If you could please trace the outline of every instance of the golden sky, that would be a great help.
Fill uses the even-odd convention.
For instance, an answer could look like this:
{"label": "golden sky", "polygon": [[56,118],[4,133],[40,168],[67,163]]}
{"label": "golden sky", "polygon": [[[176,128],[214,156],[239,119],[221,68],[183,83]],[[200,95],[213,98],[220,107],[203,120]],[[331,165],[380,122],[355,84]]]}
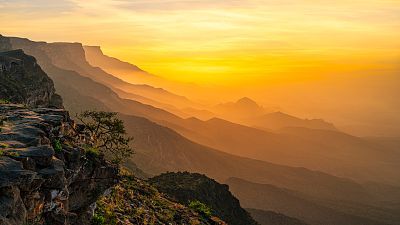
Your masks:
{"label": "golden sky", "polygon": [[174,80],[195,83],[208,88],[195,93],[193,91],[181,93],[190,97],[200,96],[218,102],[237,99],[244,96],[255,98],[260,104],[282,108],[300,116],[321,117],[342,125],[353,123],[371,130],[377,130],[377,125],[385,126],[391,124],[395,127],[400,127],[400,0],[394,0],[115,0],[0,0],[0,33],[9,36],[27,37],[33,40],[80,42],[89,45],[100,45],[105,53],[132,63],[151,73]]}
{"label": "golden sky", "polygon": [[106,53],[133,63],[152,73],[172,79],[203,84],[240,84],[251,81],[258,84],[262,81],[269,82],[282,82],[315,79],[330,75],[365,70],[392,70],[399,67],[400,55],[400,1],[396,0],[249,0],[226,0],[222,1],[208,0],[105,0],[66,1],[37,0],[0,0],[0,8],[1,34],[27,37],[35,40],[58,41],[76,41],[92,45],[101,45]]}

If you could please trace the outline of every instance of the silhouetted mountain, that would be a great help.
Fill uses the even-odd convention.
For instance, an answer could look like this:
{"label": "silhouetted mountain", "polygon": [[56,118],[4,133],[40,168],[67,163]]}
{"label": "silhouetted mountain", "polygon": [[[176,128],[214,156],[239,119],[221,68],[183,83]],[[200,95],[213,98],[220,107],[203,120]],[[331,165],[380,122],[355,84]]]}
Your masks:
{"label": "silhouetted mountain", "polygon": [[180,117],[189,117],[190,114],[188,114],[184,112],[176,107],[170,104],[158,102],[158,101],[142,96],[132,93],[127,92],[117,88],[112,89],[122,98],[126,99],[130,99],[136,101],[153,106],[158,108],[163,109]]}
{"label": "silhouetted mountain", "polygon": [[[363,216],[357,216],[353,214],[358,210],[351,205],[351,201],[343,201],[348,203],[347,204],[343,204],[341,208],[334,209],[320,203],[316,200],[300,193],[298,191],[281,188],[268,184],[259,184],[236,178],[231,178],[226,181],[231,190],[241,201],[244,208],[252,208],[266,210],[270,210],[282,213],[286,215],[300,219],[309,224],[315,225],[338,224],[350,224],[354,225],[358,224],[363,225],[371,224],[375,225],[382,224],[395,224],[398,220],[393,220],[396,214],[396,211],[386,212],[385,213],[383,208],[379,210],[375,209],[371,206],[364,205],[364,212]],[[335,204],[340,204],[339,201]],[[384,216],[379,214],[385,214]],[[371,219],[373,218],[378,220]]]}
{"label": "silhouetted mountain", "polygon": [[[61,95],[65,97],[66,103],[66,107],[73,107],[70,109],[78,113],[82,109],[93,108],[102,109],[106,108],[133,115],[142,116],[155,120],[176,120],[180,118],[166,111],[135,101],[120,98],[112,89],[101,83],[97,82],[86,76],[84,76],[73,70],[81,68],[73,60],[80,62],[78,59],[84,60],[84,55],[78,56],[74,60],[76,51],[80,52],[81,45],[76,43],[64,44],[66,43],[56,43],[34,42],[27,39],[15,38],[11,38],[13,48],[22,48],[36,57],[39,63],[50,77],[54,80],[57,89]],[[71,65],[72,69],[63,69],[53,63],[54,61],[58,61],[62,66]],[[83,99],[77,99],[77,92],[79,92]],[[112,76],[108,75],[105,80],[113,80]],[[95,72],[99,68],[92,68]],[[65,61],[61,60],[65,57]]]}
{"label": "silhouetted mountain", "polygon": [[267,211],[258,209],[248,209],[250,208],[246,209],[257,222],[261,225],[307,225],[307,224],[295,218],[289,217],[285,215],[271,211]]}
{"label": "silhouetted mountain", "polygon": [[259,117],[253,117],[248,119],[247,124],[257,127],[264,128],[271,130],[278,130],[287,127],[301,127],[314,129],[337,130],[334,125],[325,121],[321,119],[302,119],[280,112],[275,112],[273,113],[269,113]]}
{"label": "silhouetted mountain", "polygon": [[235,102],[231,102],[220,104],[216,106],[212,109],[218,116],[236,122],[241,121],[249,117],[255,117],[263,115],[266,111],[264,108],[251,99],[246,97],[245,97]]}
{"label": "silhouetted mountain", "polygon": [[[108,76],[104,71],[97,73],[91,78],[73,70],[86,71],[99,71],[91,67],[82,69],[80,64],[75,64],[75,55],[68,45],[59,44],[33,43],[27,40],[14,39],[22,47],[36,56],[40,65],[54,79],[57,89],[66,100],[66,107],[75,107],[76,112],[88,106],[121,112],[121,117],[124,121],[129,134],[135,137],[134,147],[137,153],[132,159],[144,171],[153,175],[168,171],[187,171],[203,173],[221,182],[231,177],[236,177],[256,183],[270,184],[280,189],[285,188],[299,193],[300,197],[305,196],[318,204],[329,205],[338,212],[338,208],[348,209],[353,208],[357,215],[350,218],[357,220],[357,225],[366,220],[359,216],[371,210],[382,213],[371,213],[379,219],[391,217],[385,211],[392,210],[392,205],[399,204],[395,198],[386,204],[391,206],[386,208],[381,201],[389,199],[385,191],[396,192],[396,188],[375,186],[375,190],[382,190],[381,197],[377,193],[371,194],[372,189],[348,179],[344,179],[327,174],[303,168],[284,166],[262,161],[231,155],[203,145],[214,146],[222,146],[224,151],[247,156],[251,154],[265,160],[285,162],[289,165],[294,165],[301,162],[312,168],[316,166],[307,160],[317,161],[322,169],[328,170],[335,165],[334,171],[339,172],[343,166],[360,171],[360,165],[366,162],[371,163],[371,169],[366,174],[382,165],[395,167],[399,164],[388,161],[382,161],[381,155],[371,162],[370,155],[361,154],[361,147],[365,147],[362,141],[355,141],[350,143],[360,145],[360,151],[347,150],[349,155],[333,160],[328,156],[339,150],[340,145],[325,149],[325,145],[320,144],[305,137],[283,131],[279,134],[268,132],[218,119],[203,121],[193,118],[185,120],[163,110],[135,101],[120,98],[112,89],[107,86],[107,82],[114,82],[114,78]],[[353,159],[353,164],[339,164],[344,157]],[[365,153],[378,152],[378,149],[368,149]],[[168,127],[175,129],[187,137],[184,137]],[[56,53],[61,45],[62,54]],[[78,103],[80,98],[86,103]],[[388,179],[385,174],[381,174],[384,179]],[[71,44],[72,49],[79,45]],[[391,177],[396,181],[399,177]],[[53,64],[54,59],[59,65]],[[66,69],[60,68],[62,64]],[[67,70],[70,65],[72,70]],[[64,57],[66,62],[61,61]]]}
{"label": "silhouetted mountain", "polygon": [[135,79],[136,77],[138,81],[134,83],[139,83],[143,80],[142,76],[153,76],[135,65],[122,61],[116,58],[105,55],[103,53],[100,46],[83,46],[85,53],[86,59],[92,66],[101,68],[108,73],[113,74],[119,74],[125,76],[131,76]]}
{"label": "silhouetted mountain", "polygon": [[180,104],[188,105],[192,104],[189,100],[184,97],[173,94],[161,88],[155,88],[151,86],[142,84],[131,84],[124,81],[107,73],[98,67],[94,67],[86,61],[85,54],[82,44],[78,43],[56,43],[36,42],[21,38],[11,38],[11,43],[14,48],[20,48],[32,55],[36,57],[35,53],[40,50],[42,54],[46,54],[53,65],[61,69],[72,70],[80,74],[80,75],[88,77],[97,82],[107,85],[111,89],[116,88],[139,95],[141,95],[154,100],[171,103],[179,105]]}
{"label": "silhouetted mountain", "polygon": [[[356,137],[345,138],[341,145],[334,144],[339,141],[334,133],[324,132],[328,137],[319,139],[327,142],[319,142],[311,138],[306,138],[284,133],[278,134],[268,132],[218,119],[213,119],[208,121],[194,120],[184,120],[168,112],[137,101],[122,99],[111,89],[101,83],[92,80],[76,72],[59,68],[51,63],[55,60],[49,57],[59,57],[66,55],[66,62],[70,58],[75,60],[68,63],[64,62],[60,59],[56,59],[61,64],[70,65],[77,70],[81,67],[75,61],[84,64],[85,69],[93,71],[96,77],[106,76],[106,80],[114,80],[112,76],[103,72],[97,73],[97,69],[84,62],[84,54],[79,44],[64,44],[57,43],[53,44],[34,42],[24,39],[12,38],[17,45],[24,48],[37,58],[39,63],[54,81],[57,89],[64,96],[66,106],[71,107],[72,111],[77,111],[81,108],[106,108],[126,114],[145,117],[163,125],[170,127],[194,141],[236,155],[269,161],[276,163],[294,166],[301,166],[334,174],[340,176],[344,176],[365,181],[375,180],[395,184],[400,182],[395,168],[400,163],[394,163],[391,157],[387,158],[380,148],[372,147],[358,140],[350,141]],[[242,99],[238,105],[256,105],[250,99]],[[76,59],[72,54],[77,51],[82,53]],[[84,96],[81,101],[77,96],[77,92]],[[356,161],[351,160],[355,157],[360,159]],[[345,152],[337,155],[336,152]],[[94,103],[98,100],[101,104]]]}
{"label": "silhouetted mountain", "polygon": [[[380,181],[393,184],[400,184],[399,165],[399,161],[381,147],[374,145],[359,138],[335,131],[321,130],[314,130],[303,128],[289,128],[285,130],[297,130],[301,135],[309,134],[307,138],[300,135],[296,135],[286,132],[274,133],[229,122],[225,120],[215,118],[207,121],[203,121],[196,119],[188,119],[178,124],[165,124],[188,138],[198,143],[236,155],[281,164],[293,166],[299,166],[322,171],[339,176],[346,177],[363,181]],[[355,162],[354,158],[358,158]]]}
{"label": "silhouetted mountain", "polygon": [[[163,77],[151,74],[130,63],[108,56],[102,52],[101,48],[96,46],[83,46],[87,57],[87,61],[92,65],[99,67],[108,73],[123,80],[133,84],[145,84],[169,90],[179,91],[180,95],[186,95],[186,93],[201,90],[197,85],[190,83],[184,83],[173,80],[169,80]],[[140,93],[140,94],[166,104],[174,104],[177,108],[190,107],[195,107],[200,105],[179,97],[182,99],[173,99],[178,95],[172,96],[154,96],[158,98],[144,95],[147,93]],[[121,88],[129,92],[139,93],[132,90],[128,90]],[[190,115],[194,117],[198,115]]]}
{"label": "silhouetted mountain", "polygon": [[187,205],[191,202],[196,200],[207,205],[212,210],[215,215],[231,225],[256,225],[257,223],[250,217],[249,213],[242,209],[239,202],[229,191],[229,187],[226,185],[220,184],[204,175],[194,173],[182,172],[176,173],[165,173],[150,179],[150,183],[156,187],[161,192],[166,194],[182,204]]}

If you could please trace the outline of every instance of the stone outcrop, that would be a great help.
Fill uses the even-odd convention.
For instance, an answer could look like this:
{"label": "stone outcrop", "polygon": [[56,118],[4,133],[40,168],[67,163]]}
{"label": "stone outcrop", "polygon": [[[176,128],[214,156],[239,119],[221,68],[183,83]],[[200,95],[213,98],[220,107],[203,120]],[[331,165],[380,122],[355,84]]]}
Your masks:
{"label": "stone outcrop", "polygon": [[6,37],[5,37],[0,34],[0,52],[7,51],[8,51],[12,49],[12,44],[11,46],[10,39]]}
{"label": "stone outcrop", "polygon": [[60,96],[56,94],[53,82],[41,68],[34,57],[27,55],[21,50],[16,50],[4,51],[11,47],[9,40],[10,39],[0,36],[0,99],[12,102],[26,105],[30,107],[51,107],[62,108],[62,100]]}
{"label": "stone outcrop", "polygon": [[214,180],[207,177],[207,176],[196,173],[182,172],[175,173],[171,172],[169,173],[165,173],[150,179],[150,183],[156,187],[161,192],[169,196],[174,200],[182,204],[188,204],[188,203],[196,200],[207,205],[212,210],[214,215],[225,221],[231,225],[257,225],[258,223],[252,219],[248,212],[245,211],[240,205],[239,200],[234,197],[229,190],[228,185],[218,183]]}
{"label": "stone outcrop", "polygon": [[86,153],[79,143],[85,136],[76,131],[76,125],[70,118],[67,111],[61,109],[39,108],[31,110],[25,108],[20,105],[8,104],[0,104],[0,166],[0,225],[42,224],[61,225],[90,224],[91,214],[89,210],[93,210],[93,205],[99,196],[117,182],[118,169],[95,155]]}
{"label": "stone outcrop", "polygon": [[170,200],[167,197],[145,181],[130,175],[122,176],[119,183],[111,189],[110,194],[102,197],[98,201],[95,211],[94,224],[115,225],[130,225],[155,224],[159,225],[163,224],[174,225],[228,225],[224,221],[214,216],[208,216],[204,215],[200,212]]}

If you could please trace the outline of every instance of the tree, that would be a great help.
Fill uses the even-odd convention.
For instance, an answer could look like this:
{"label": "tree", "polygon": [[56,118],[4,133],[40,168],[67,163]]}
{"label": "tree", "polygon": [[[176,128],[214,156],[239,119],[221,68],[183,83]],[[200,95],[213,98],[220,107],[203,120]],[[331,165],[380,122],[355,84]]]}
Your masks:
{"label": "tree", "polygon": [[117,118],[117,113],[113,112],[95,111],[85,111],[76,117],[81,121],[84,126],[84,130],[90,135],[89,146],[100,154],[111,160],[113,163],[120,164],[123,159],[130,157],[133,153],[133,149],[129,146],[129,142],[134,139],[131,137],[127,137],[123,122],[123,121]]}

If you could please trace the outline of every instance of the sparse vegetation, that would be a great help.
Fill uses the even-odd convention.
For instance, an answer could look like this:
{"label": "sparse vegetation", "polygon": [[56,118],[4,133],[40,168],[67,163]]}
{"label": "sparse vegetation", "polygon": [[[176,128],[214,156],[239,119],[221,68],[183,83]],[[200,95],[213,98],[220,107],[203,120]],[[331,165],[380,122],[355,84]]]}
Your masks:
{"label": "sparse vegetation", "polygon": [[0,99],[0,104],[9,104],[10,102],[10,100],[6,99]]}
{"label": "sparse vegetation", "polygon": [[105,224],[109,225],[124,224],[182,224],[193,225],[197,224],[210,225],[221,225],[226,224],[216,217],[206,217],[183,205],[172,201],[167,198],[156,189],[144,181],[131,176],[123,176],[118,184],[114,187],[109,195],[101,197],[97,202],[97,207],[95,211],[95,216],[92,221],[92,225],[100,225]]}
{"label": "sparse vegetation", "polygon": [[105,220],[104,216],[100,215],[96,213],[95,213],[92,219],[92,225],[103,225],[105,224]]}
{"label": "sparse vegetation", "polygon": [[9,145],[5,143],[0,142],[0,149],[9,147]]}
{"label": "sparse vegetation", "polygon": [[87,145],[88,146],[84,146],[85,151],[87,155],[89,155],[97,157],[99,156],[99,150],[91,146]]}
{"label": "sparse vegetation", "polygon": [[189,207],[194,210],[200,214],[209,218],[212,216],[212,210],[205,204],[197,200],[194,200],[189,202]]}
{"label": "sparse vegetation", "polygon": [[131,137],[127,137],[123,122],[123,121],[117,118],[117,113],[112,112],[96,111],[86,111],[76,116],[84,126],[85,131],[89,134],[91,140],[87,140],[87,145],[92,146],[87,149],[94,153],[104,156],[112,162],[116,164],[120,164],[122,160],[128,158],[133,154],[133,150],[130,148],[129,143],[132,139]]}
{"label": "sparse vegetation", "polygon": [[62,152],[62,145],[60,140],[59,139],[55,139],[52,144],[54,151],[58,153],[61,152]]}
{"label": "sparse vegetation", "polygon": [[4,126],[4,122],[8,119],[6,117],[2,116],[0,116],[0,133],[2,130],[2,126]]}

